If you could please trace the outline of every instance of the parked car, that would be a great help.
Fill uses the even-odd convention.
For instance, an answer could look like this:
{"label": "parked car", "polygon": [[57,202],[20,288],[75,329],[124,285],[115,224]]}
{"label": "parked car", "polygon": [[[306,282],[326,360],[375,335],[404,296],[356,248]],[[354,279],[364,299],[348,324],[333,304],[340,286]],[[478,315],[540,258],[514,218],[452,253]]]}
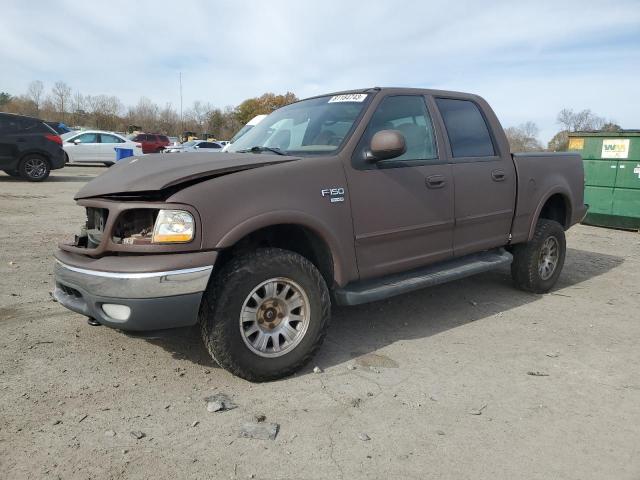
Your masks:
{"label": "parked car", "polygon": [[141,144],[143,153],[158,153],[162,151],[171,144],[169,138],[165,135],[159,134],[155,134],[142,133],[135,135],[131,140]]}
{"label": "parked car", "polygon": [[222,144],[218,142],[207,141],[203,140],[195,140],[186,142],[178,146],[170,147],[166,148],[164,151],[168,153],[179,153],[192,152],[203,151],[205,150],[211,152],[221,152],[223,148]]}
{"label": "parked car", "polygon": [[52,128],[60,135],[62,135],[68,133],[73,131],[65,124],[60,122],[52,122],[46,121],[45,123]]}
{"label": "parked car", "polygon": [[572,153],[510,153],[509,143],[493,110],[480,96],[446,91],[398,88],[375,88],[313,97],[278,109],[211,162],[207,154],[165,155],[162,162],[146,158],[125,160],[84,186],[75,197],[88,214],[86,231],[56,252],[54,296],[60,304],[113,328],[142,331],[199,324],[205,346],[219,364],[235,374],[253,381],[276,379],[293,373],[313,358],[327,331],[332,303],[355,306],[508,265],[517,288],[540,294],[552,289],[561,273],[566,253],[565,231],[585,217],[583,164],[580,155]]}
{"label": "parked car", "polygon": [[36,182],[44,180],[49,176],[50,170],[63,168],[65,163],[63,150],[61,146],[62,140],[58,134],[42,120],[30,117],[6,113],[0,113],[0,168],[9,175]]}
{"label": "parked car", "polygon": [[133,150],[133,155],[142,155],[143,151],[140,143],[129,140],[122,136],[112,132],[96,130],[87,130],[79,132],[74,132],[63,135],[63,146],[65,153],[67,163],[102,163],[109,166],[116,162],[116,156],[115,147],[124,148]]}

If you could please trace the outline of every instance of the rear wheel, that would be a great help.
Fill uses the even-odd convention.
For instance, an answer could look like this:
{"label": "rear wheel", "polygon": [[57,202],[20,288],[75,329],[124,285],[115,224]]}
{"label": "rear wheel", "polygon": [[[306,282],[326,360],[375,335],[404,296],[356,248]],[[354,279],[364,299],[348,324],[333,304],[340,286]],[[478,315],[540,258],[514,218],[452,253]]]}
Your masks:
{"label": "rear wheel", "polygon": [[203,340],[212,357],[224,368],[236,375],[251,381],[265,381],[281,378],[293,373],[309,361],[322,343],[328,327],[330,314],[330,303],[328,290],[324,280],[314,265],[304,257],[289,251],[273,248],[266,248],[232,259],[212,280],[201,305],[200,316]]}
{"label": "rear wheel", "polygon": [[42,181],[49,177],[50,169],[50,165],[47,159],[46,159],[40,155],[30,154],[21,160],[18,170],[21,177],[29,181],[36,182]]}
{"label": "rear wheel", "polygon": [[546,293],[556,284],[564,263],[566,252],[566,241],[563,227],[556,221],[545,219],[540,219],[536,227],[533,238],[527,243],[514,246],[513,251],[514,258],[511,267],[512,277],[517,287],[523,290],[536,293]]}

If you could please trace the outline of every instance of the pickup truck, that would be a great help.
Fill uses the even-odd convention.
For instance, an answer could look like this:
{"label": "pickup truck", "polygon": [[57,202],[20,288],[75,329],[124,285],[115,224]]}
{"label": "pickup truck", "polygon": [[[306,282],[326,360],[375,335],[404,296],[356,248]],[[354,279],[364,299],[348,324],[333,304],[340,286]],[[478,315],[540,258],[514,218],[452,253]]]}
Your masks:
{"label": "pickup truck", "polygon": [[516,286],[529,292],[545,293],[555,285],[564,264],[566,248],[565,231],[584,217],[582,161],[579,155],[570,153],[513,154],[495,113],[480,96],[458,92],[399,88],[372,88],[312,97],[278,109],[214,158],[206,153],[127,158],[84,186],[75,197],[78,205],[86,209],[87,221],[73,242],[60,245],[56,255],[54,296],[61,305],[89,317],[90,322],[133,332],[199,325],[205,346],[216,361],[232,373],[252,381],[266,381],[292,374],[312,358],[327,332],[332,305],[353,305],[377,300],[509,265]]}

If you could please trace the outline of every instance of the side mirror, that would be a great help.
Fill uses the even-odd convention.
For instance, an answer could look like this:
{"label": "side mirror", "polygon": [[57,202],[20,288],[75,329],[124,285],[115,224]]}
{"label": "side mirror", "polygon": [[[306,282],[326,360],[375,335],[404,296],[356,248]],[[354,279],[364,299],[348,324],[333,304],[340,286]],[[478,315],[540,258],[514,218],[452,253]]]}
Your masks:
{"label": "side mirror", "polygon": [[73,143],[76,145],[80,144],[81,142],[82,144],[82,141],[78,139],[74,139],[76,140],[73,140]]}
{"label": "side mirror", "polygon": [[199,145],[195,145],[194,148],[194,149],[198,149],[201,147]]}
{"label": "side mirror", "polygon": [[373,162],[395,158],[405,153],[406,151],[406,144],[405,137],[397,130],[381,130],[374,134],[373,138],[371,140],[369,152],[367,154],[367,159]]}

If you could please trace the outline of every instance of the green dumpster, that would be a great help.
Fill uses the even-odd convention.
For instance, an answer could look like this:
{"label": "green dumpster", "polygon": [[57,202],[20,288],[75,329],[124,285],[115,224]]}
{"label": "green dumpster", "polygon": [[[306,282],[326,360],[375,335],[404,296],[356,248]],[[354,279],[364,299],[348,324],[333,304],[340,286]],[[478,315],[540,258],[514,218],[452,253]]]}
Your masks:
{"label": "green dumpster", "polygon": [[589,209],[583,223],[601,226],[636,230],[640,229],[640,130],[624,130],[616,132],[575,132],[569,134],[569,150],[580,153],[583,159],[585,174],[585,203],[589,204]]}

